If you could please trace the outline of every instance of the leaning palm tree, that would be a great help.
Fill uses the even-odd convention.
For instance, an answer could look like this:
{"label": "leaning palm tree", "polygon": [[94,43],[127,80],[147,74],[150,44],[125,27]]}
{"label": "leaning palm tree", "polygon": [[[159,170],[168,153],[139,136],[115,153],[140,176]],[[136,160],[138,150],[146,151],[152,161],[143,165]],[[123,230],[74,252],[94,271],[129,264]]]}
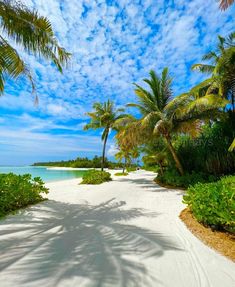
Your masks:
{"label": "leaning palm tree", "polygon": [[128,116],[124,114],[123,113],[124,110],[120,108],[116,109],[113,102],[109,100],[107,102],[101,103],[94,103],[93,107],[94,111],[86,114],[91,118],[90,122],[86,126],[85,124],[84,130],[93,129],[98,129],[103,128],[102,138],[103,144],[102,160],[101,167],[102,172],[104,168],[105,157],[106,145],[108,138],[108,136],[111,130],[116,130],[119,121],[124,118]]}
{"label": "leaning palm tree", "polygon": [[16,49],[12,45],[13,42],[24,49],[26,52],[34,54],[36,56],[43,57],[53,62],[61,73],[63,65],[67,63],[70,55],[64,48],[60,47],[56,38],[55,37],[50,21],[45,17],[39,15],[37,11],[31,10],[18,1],[4,0],[0,2],[0,24],[2,32],[0,36],[0,95],[4,93],[5,82],[7,77],[15,79],[22,75],[26,76],[30,81],[34,90],[34,82],[28,66],[21,57]]}
{"label": "leaning palm tree", "polygon": [[[136,87],[135,92],[138,98],[138,103],[132,103],[127,106],[136,107],[142,115],[139,121],[138,120],[140,129],[144,131],[144,136],[145,140],[149,140],[155,135],[163,138],[175,162],[177,169],[182,176],[184,172],[183,168],[172,143],[172,135],[177,132],[182,133],[187,133],[196,136],[200,131],[200,119],[210,118],[215,112],[218,113],[218,109],[226,105],[227,101],[212,94],[210,95],[200,97],[190,92],[181,95],[174,98],[171,87],[172,82],[172,78],[169,76],[167,67],[162,72],[161,77],[157,76],[154,70],[150,71],[150,79],[144,79],[144,81],[151,89],[147,90],[140,86],[135,84]],[[146,132],[149,134],[149,139],[147,139]],[[135,127],[137,125],[135,121],[134,123]]]}
{"label": "leaning palm tree", "polygon": [[220,8],[221,10],[225,10],[234,3],[234,0],[219,0],[220,2]]}

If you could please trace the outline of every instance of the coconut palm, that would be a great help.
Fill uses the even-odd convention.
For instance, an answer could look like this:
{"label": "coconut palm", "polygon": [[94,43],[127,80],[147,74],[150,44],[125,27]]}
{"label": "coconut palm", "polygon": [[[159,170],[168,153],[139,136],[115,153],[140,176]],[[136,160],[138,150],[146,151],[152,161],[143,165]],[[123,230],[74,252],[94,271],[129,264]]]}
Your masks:
{"label": "coconut palm", "polygon": [[234,3],[234,0],[220,0],[220,8],[221,10],[225,10]]}
{"label": "coconut palm", "polygon": [[[206,94],[216,94],[225,98],[229,100],[232,107],[233,112],[235,113],[235,31],[226,38],[218,36],[218,40],[217,51],[211,51],[205,55],[204,54],[203,60],[208,60],[211,62],[208,64],[196,64],[192,66],[192,70],[199,70],[200,72],[210,74],[210,78],[197,85],[194,89],[196,92],[200,91]],[[230,146],[230,150],[234,149],[233,147],[234,143]]]}
{"label": "coconut palm", "polygon": [[209,74],[211,77],[196,87],[203,88],[204,91],[206,91],[206,94],[217,94],[226,98],[230,100],[232,107],[233,111],[235,111],[235,31],[226,38],[218,36],[218,43],[216,51],[211,51],[204,55],[202,59],[209,61],[209,64],[194,64],[192,67],[193,70],[198,70],[203,73]]}
{"label": "coconut palm", "polygon": [[[132,103],[127,106],[136,107],[142,115],[139,121],[140,130],[144,130],[144,139],[149,140],[155,135],[163,138],[175,162],[177,169],[182,176],[184,172],[182,165],[177,155],[174,147],[172,143],[172,135],[177,132],[180,133],[187,133],[195,137],[200,131],[200,119],[204,119],[212,116],[213,113],[218,112],[218,109],[227,104],[227,101],[214,95],[209,95],[200,97],[190,92],[181,95],[174,98],[171,87],[172,79],[169,75],[167,67],[163,71],[160,78],[154,71],[150,71],[150,79],[144,79],[144,82],[149,86],[150,90],[147,90],[140,86],[135,84],[136,87],[135,92],[138,98],[138,103]],[[148,139],[146,135],[147,131],[149,135]]]}
{"label": "coconut palm", "polygon": [[101,167],[102,172],[104,168],[105,157],[106,145],[108,138],[108,136],[111,130],[117,130],[118,122],[122,119],[128,116],[124,114],[123,113],[124,110],[120,108],[116,109],[113,102],[109,100],[107,102],[101,103],[94,103],[93,108],[95,110],[86,114],[90,117],[90,121],[91,122],[86,125],[85,124],[84,130],[93,129],[98,129],[103,128],[102,138],[103,144],[102,160]]}
{"label": "coconut palm", "polygon": [[1,30],[2,32],[0,36],[0,95],[4,93],[5,82],[7,77],[15,79],[22,75],[26,76],[30,81],[34,90],[34,83],[29,68],[17,51],[12,45],[13,42],[22,48],[27,52],[33,54],[36,56],[42,57],[52,61],[62,73],[62,66],[67,63],[70,56],[70,54],[66,52],[64,48],[60,47],[56,38],[55,37],[50,21],[45,17],[39,15],[37,11],[31,10],[18,1],[4,0],[0,2],[0,10]]}
{"label": "coconut palm", "polygon": [[115,159],[119,161],[119,162],[123,162],[121,161],[124,160],[123,166],[123,170],[122,171],[124,175],[126,167],[126,166],[129,162],[130,165],[131,161],[131,157],[129,152],[125,150],[120,149],[115,155]]}

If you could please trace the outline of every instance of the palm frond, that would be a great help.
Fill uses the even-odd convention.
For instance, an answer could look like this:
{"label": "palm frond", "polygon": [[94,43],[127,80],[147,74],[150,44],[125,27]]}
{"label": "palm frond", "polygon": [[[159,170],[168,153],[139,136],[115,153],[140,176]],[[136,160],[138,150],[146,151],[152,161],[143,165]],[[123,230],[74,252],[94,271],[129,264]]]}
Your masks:
{"label": "palm frond", "polygon": [[24,75],[28,78],[30,82],[32,87],[32,91],[34,91],[35,85],[34,87],[34,82],[31,74],[27,66],[23,60],[22,60],[17,52],[5,39],[0,36],[0,73],[1,77],[0,86],[0,94],[2,94],[4,90],[5,82],[5,76],[3,75],[8,75],[12,78],[15,79],[19,77],[20,75]]}
{"label": "palm frond", "polygon": [[26,6],[19,2],[13,1],[0,1],[0,8],[1,26],[4,32],[17,43],[23,46],[26,51],[33,53],[38,56],[42,56],[48,59],[52,60],[59,70],[62,71],[62,66],[67,63],[71,55],[70,53],[66,52],[64,48],[60,47],[55,37],[50,21],[45,17],[41,16],[35,11],[30,10]]}
{"label": "palm frond", "polygon": [[235,137],[234,139],[230,147],[229,146],[229,151],[232,152],[235,148]]}
{"label": "palm frond", "polygon": [[217,111],[220,109],[224,108],[228,103],[229,102],[225,99],[211,94],[193,100],[184,107],[179,108],[176,113],[176,119],[180,121],[184,121],[192,119],[210,117],[210,111]]}
{"label": "palm frond", "polygon": [[213,65],[199,64],[196,64],[192,65],[191,69],[193,70],[197,70],[203,73],[207,73],[209,74],[213,73],[213,72],[215,68],[215,66]]}
{"label": "palm frond", "polygon": [[221,10],[225,10],[234,3],[234,0],[220,0],[220,8]]}

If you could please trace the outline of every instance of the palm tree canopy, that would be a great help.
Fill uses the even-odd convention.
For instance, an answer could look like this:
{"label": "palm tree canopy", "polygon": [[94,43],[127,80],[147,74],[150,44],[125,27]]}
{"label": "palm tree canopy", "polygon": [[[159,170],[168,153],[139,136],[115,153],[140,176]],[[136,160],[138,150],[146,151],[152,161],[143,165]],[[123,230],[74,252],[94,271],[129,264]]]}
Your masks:
{"label": "palm tree canopy", "polygon": [[210,74],[210,78],[198,85],[195,89],[199,89],[204,92],[205,95],[216,94],[221,97],[221,96],[229,100],[230,100],[234,111],[235,109],[235,31],[226,38],[219,36],[218,38],[218,42],[216,51],[211,51],[206,54],[203,58],[203,60],[209,61],[209,64],[196,64],[192,66],[192,70],[198,70],[204,73]]}
{"label": "palm tree canopy", "polygon": [[[142,128],[144,131],[144,137],[147,141],[146,130],[161,134],[168,135],[172,132],[177,131],[188,133],[194,136],[198,133],[200,124],[200,119],[204,119],[211,116],[212,113],[218,113],[219,109],[229,103],[224,99],[212,93],[206,93],[205,90],[210,84],[211,79],[206,81],[200,86],[193,89],[189,92],[173,98],[171,87],[172,81],[168,73],[168,71],[165,67],[160,77],[156,75],[153,71],[151,71],[149,80],[144,80],[149,86],[150,90],[143,89],[140,85],[135,85],[137,88],[135,92],[138,98],[138,104],[128,104],[128,106],[136,107],[140,111],[142,116],[140,120]],[[132,134],[133,126],[131,126],[129,133]]]}
{"label": "palm tree canopy", "polygon": [[125,114],[123,114],[124,109],[120,108],[116,109],[113,102],[109,100],[107,102],[101,103],[94,103],[93,106],[93,110],[95,110],[86,114],[90,117],[90,121],[89,123],[85,125],[84,130],[104,128],[102,139],[103,140],[105,136],[109,131],[111,129],[117,129],[117,123],[121,120],[129,116]]}
{"label": "palm tree canopy", "polygon": [[41,16],[35,11],[29,9],[21,3],[17,1],[5,0],[0,1],[0,15],[2,32],[4,36],[0,35],[0,94],[3,94],[5,81],[7,75],[13,78],[16,78],[20,75],[26,75],[31,82],[34,89],[32,77],[26,63],[21,58],[16,49],[11,46],[5,36],[12,40],[17,44],[23,47],[26,52],[32,53],[36,56],[43,57],[53,62],[61,73],[62,71],[62,67],[68,62],[70,55],[64,48],[60,47],[55,37],[50,21],[45,17]]}

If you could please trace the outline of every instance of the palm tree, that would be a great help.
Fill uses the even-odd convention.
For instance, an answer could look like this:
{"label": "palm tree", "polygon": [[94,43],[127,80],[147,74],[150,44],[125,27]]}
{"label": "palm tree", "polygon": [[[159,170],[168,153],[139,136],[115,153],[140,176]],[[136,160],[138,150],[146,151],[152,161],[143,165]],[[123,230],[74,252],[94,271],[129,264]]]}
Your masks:
{"label": "palm tree", "polygon": [[202,59],[205,60],[210,60],[209,64],[194,64],[192,67],[193,70],[198,70],[203,73],[209,74],[211,77],[205,81],[198,85],[198,88],[203,88],[207,94],[217,94],[230,100],[232,107],[233,111],[235,111],[235,31],[226,38],[218,36],[218,43],[216,51],[211,51],[204,55]]}
{"label": "palm tree", "polygon": [[[200,72],[210,74],[210,78],[204,81],[195,87],[195,91],[200,91],[206,94],[216,94],[230,100],[233,112],[235,113],[235,31],[226,38],[218,36],[218,40],[217,51],[211,51],[204,55],[203,60],[208,60],[211,62],[208,64],[196,64],[192,66],[192,70],[199,70]],[[234,145],[235,139],[229,150],[234,149]]]}
{"label": "palm tree", "polygon": [[39,16],[37,11],[33,11],[29,9],[24,5],[18,1],[4,0],[0,2],[0,15],[2,35],[0,35],[0,96],[4,91],[6,76],[15,79],[22,75],[26,76],[30,81],[32,85],[32,89],[34,90],[34,82],[29,69],[27,65],[21,57],[16,49],[12,45],[13,42],[22,47],[26,52],[34,54],[36,56],[43,57],[53,62],[61,73],[62,71],[62,66],[67,63],[70,55],[64,48],[60,47],[55,37],[50,21],[45,17]]}
{"label": "palm tree", "polygon": [[[135,92],[138,98],[138,103],[132,103],[127,105],[129,106],[136,107],[142,115],[139,121],[141,130],[144,130],[144,136],[145,140],[150,140],[154,135],[163,137],[166,144],[175,162],[177,169],[182,176],[184,172],[182,165],[177,155],[174,147],[172,143],[172,135],[177,132],[191,134],[192,136],[196,136],[200,130],[200,120],[209,117],[221,107],[227,104],[227,101],[214,95],[209,95],[200,97],[190,92],[181,95],[174,98],[171,87],[172,82],[172,78],[169,76],[167,67],[162,72],[161,77],[157,76],[154,70],[150,71],[150,79],[144,79],[144,82],[148,85],[150,89],[149,91],[136,84]],[[149,134],[149,138],[147,139],[146,134],[147,130]]]}
{"label": "palm tree", "polygon": [[117,130],[118,122],[122,119],[128,116],[122,113],[125,110],[118,108],[117,110],[114,106],[114,104],[112,101],[108,100],[107,102],[101,103],[94,103],[93,107],[94,111],[92,112],[87,113],[91,120],[89,121],[91,122],[86,125],[85,124],[84,130],[93,129],[98,129],[103,128],[102,138],[103,144],[102,160],[101,167],[102,172],[104,168],[105,156],[106,145],[108,138],[108,136],[111,130]]}
{"label": "palm tree", "polygon": [[220,0],[220,8],[221,10],[225,10],[234,3],[234,0]]}

